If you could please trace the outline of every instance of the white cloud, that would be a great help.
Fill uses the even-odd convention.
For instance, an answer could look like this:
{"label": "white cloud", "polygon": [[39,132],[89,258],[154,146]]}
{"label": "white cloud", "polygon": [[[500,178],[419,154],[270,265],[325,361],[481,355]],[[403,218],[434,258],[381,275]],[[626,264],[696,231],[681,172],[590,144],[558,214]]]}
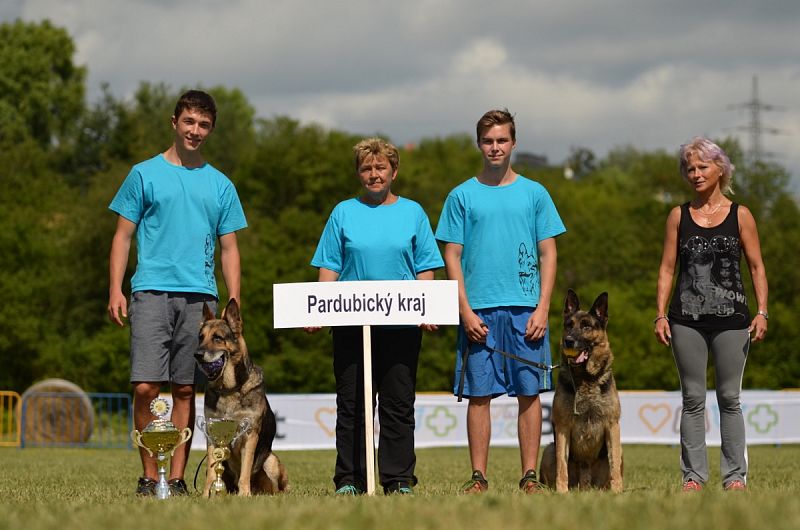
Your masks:
{"label": "white cloud", "polygon": [[77,44],[77,62],[89,66],[89,97],[97,97],[101,81],[108,81],[114,94],[131,95],[141,81],[165,82],[173,86],[222,85],[241,88],[263,118],[279,114],[363,134],[383,132],[399,143],[459,132],[471,134],[476,120],[488,108],[506,106],[517,114],[520,149],[546,154],[553,161],[560,161],[574,145],[587,146],[602,156],[609,148],[624,144],[673,150],[690,136],[738,134],[746,147],[748,134],[729,128],[749,123],[746,113],[728,110],[728,105],[749,100],[751,75],[759,75],[763,101],[786,106],[784,111],[764,113],[763,126],[780,128],[786,134],[763,136],[764,149],[780,154],[776,159],[800,177],[800,69],[796,57],[800,5],[795,0],[647,2],[636,0],[561,0],[557,2],[512,1],[488,3],[477,0],[345,0],[322,2],[315,0],[126,0],[13,0],[0,8],[0,20],[50,18],[53,23],[67,28]]}

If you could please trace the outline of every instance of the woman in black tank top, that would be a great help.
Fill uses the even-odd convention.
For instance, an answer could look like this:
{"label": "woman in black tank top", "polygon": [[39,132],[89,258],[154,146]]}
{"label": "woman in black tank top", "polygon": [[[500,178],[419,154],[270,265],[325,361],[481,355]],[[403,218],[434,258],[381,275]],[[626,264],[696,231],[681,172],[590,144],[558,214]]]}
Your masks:
{"label": "woman in black tank top", "polygon": [[[680,172],[694,191],[693,200],[672,209],[667,219],[663,251],[657,285],[657,309],[654,332],[658,341],[671,346],[680,378],[683,403],[681,418],[681,465],[684,491],[699,491],[709,477],[705,441],[705,421],[706,371],[709,351],[714,357],[716,390],[720,414],[720,432],[722,440],[721,474],[725,490],[746,489],[747,463],[744,423],[739,399],[743,371],[750,342],[762,340],[767,332],[768,287],[755,220],[747,208],[730,200],[733,167],[723,149],[705,138],[697,137],[680,149]],[[752,319],[740,272],[742,254],[746,260],[753,283],[757,312]]]}

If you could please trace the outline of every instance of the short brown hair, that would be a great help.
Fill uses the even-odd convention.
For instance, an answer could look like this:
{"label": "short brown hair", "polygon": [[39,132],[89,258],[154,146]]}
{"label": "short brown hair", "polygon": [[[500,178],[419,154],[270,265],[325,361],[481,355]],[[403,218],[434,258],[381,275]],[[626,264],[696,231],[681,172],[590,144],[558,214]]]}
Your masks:
{"label": "short brown hair", "polygon": [[353,151],[355,159],[356,172],[360,166],[368,156],[382,156],[386,157],[390,164],[393,171],[397,171],[399,164],[399,151],[394,145],[380,138],[375,137],[365,139],[361,141],[353,147]]}
{"label": "short brown hair", "polygon": [[175,107],[173,116],[177,119],[184,110],[191,109],[197,110],[207,114],[212,118],[212,126],[214,126],[216,121],[217,111],[216,105],[212,96],[204,91],[196,90],[190,90],[181,95]]}
{"label": "short brown hair", "polygon": [[486,112],[477,123],[476,128],[477,141],[480,143],[482,135],[489,129],[497,125],[501,125],[510,124],[511,141],[516,142],[515,133],[515,127],[514,116],[509,112],[507,108],[503,109],[496,109]]}

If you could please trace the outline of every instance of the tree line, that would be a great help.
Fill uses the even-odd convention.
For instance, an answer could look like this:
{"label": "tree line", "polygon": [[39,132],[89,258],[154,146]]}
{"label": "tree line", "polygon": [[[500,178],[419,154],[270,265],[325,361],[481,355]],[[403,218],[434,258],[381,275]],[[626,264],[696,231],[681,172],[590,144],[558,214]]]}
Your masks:
{"label": "tree line", "polygon": [[[0,24],[0,257],[0,289],[5,301],[0,307],[0,388],[21,391],[46,376],[67,378],[88,391],[128,391],[128,329],[119,329],[108,322],[105,309],[108,296],[108,253],[116,219],[107,207],[132,164],[164,150],[171,141],[170,117],[174,103],[184,88],[142,81],[131,99],[116,98],[107,85],[98,101],[86,103],[86,68],[73,64],[75,45],[67,32],[47,22]],[[272,328],[272,286],[276,283],[315,281],[317,272],[309,264],[327,217],[337,202],[359,193],[350,149],[362,136],[299,122],[287,116],[259,117],[243,92],[235,87],[203,87],[216,98],[219,110],[217,126],[204,151],[208,160],[230,177],[238,189],[250,226],[239,234],[242,263],[242,298],[245,333],[253,359],[264,368],[269,392],[332,392],[334,388],[330,339],[327,334],[306,335],[302,330],[277,330]],[[678,389],[672,353],[654,340],[655,287],[666,216],[671,207],[690,198],[690,191],[678,173],[677,151],[644,151],[624,145],[599,158],[587,149],[575,148],[567,161],[575,178],[565,180],[563,167],[530,167],[517,163],[514,169],[548,187],[568,230],[558,241],[558,278],[550,316],[551,342],[556,360],[563,297],[568,286],[578,291],[587,307],[601,291],[609,292],[609,331],[618,386],[623,389]],[[718,139],[736,164],[734,200],[747,204],[757,219],[770,287],[770,327],[767,340],[752,347],[744,381],[745,388],[794,388],[800,376],[800,361],[791,346],[800,342],[800,328],[793,325],[791,307],[797,306],[800,280],[794,254],[800,240],[800,210],[790,191],[788,171],[775,163],[748,163],[734,138]],[[478,171],[482,161],[471,133],[426,139],[401,149],[399,175],[393,190],[422,204],[435,227],[448,190]],[[449,391],[452,387],[456,329],[449,326],[424,336],[417,386],[420,391]],[[746,280],[751,310],[755,310],[752,289]],[[136,262],[132,251],[126,287]]]}

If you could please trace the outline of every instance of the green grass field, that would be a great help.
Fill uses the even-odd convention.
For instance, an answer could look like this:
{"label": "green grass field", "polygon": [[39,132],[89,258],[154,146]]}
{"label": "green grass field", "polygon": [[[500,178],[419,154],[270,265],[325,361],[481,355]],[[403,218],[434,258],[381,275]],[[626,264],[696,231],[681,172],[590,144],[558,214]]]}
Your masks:
{"label": "green grass field", "polygon": [[[546,529],[676,529],[680,528],[767,529],[800,529],[800,499],[795,475],[800,457],[800,446],[752,446],[749,451],[750,463],[749,492],[722,492],[718,475],[719,449],[709,449],[712,476],[704,493],[681,494],[677,447],[653,446],[625,446],[625,492],[619,495],[601,491],[525,496],[516,489],[520,473],[517,449],[492,448],[490,467],[491,492],[480,496],[458,495],[459,486],[468,478],[469,468],[466,448],[419,449],[417,471],[420,481],[414,496],[339,498],[332,495],[331,475],[335,456],[333,451],[283,452],[280,456],[288,468],[293,491],[277,497],[203,499],[198,493],[188,498],[173,498],[163,501],[136,498],[133,492],[140,465],[135,451],[112,449],[32,449],[0,448],[0,529],[114,530],[163,528],[196,530],[297,528],[302,529],[477,529],[539,528]],[[186,476],[190,487],[202,453],[194,451]]]}

